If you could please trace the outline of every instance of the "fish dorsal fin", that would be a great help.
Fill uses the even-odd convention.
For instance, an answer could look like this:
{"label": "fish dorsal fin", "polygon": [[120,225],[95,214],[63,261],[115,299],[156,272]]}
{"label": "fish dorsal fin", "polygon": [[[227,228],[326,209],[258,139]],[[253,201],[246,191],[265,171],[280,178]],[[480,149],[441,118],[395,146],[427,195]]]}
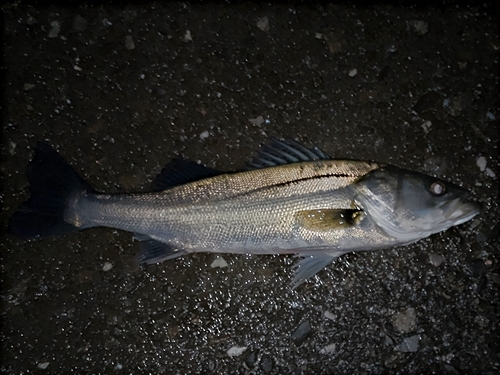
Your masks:
{"label": "fish dorsal fin", "polygon": [[283,140],[279,140],[275,138],[271,138],[270,142],[263,144],[257,152],[257,154],[247,165],[247,169],[257,169],[294,163],[318,160],[327,160],[331,158],[317,147],[308,148],[291,139]]}
{"label": "fish dorsal fin", "polygon": [[311,210],[303,210],[295,213],[295,220],[299,225],[308,230],[320,232],[332,230],[344,229],[356,226],[360,223],[364,216],[362,210],[354,209],[315,209]]}
{"label": "fish dorsal fin", "polygon": [[166,165],[155,180],[154,180],[151,188],[153,192],[159,192],[173,187],[202,179],[216,176],[223,173],[219,171],[194,162],[182,159],[174,159]]}

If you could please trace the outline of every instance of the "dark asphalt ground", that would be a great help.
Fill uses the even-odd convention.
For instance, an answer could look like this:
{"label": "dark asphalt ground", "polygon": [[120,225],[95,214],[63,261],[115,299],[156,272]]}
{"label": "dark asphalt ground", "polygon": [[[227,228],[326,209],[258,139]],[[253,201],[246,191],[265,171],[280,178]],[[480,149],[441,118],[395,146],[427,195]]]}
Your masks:
{"label": "dark asphalt ground", "polygon": [[141,270],[133,261],[138,248],[131,234],[103,228],[28,243],[4,233],[1,239],[2,283],[1,373],[11,374],[48,373],[255,374],[434,374],[495,374],[500,371],[499,318],[499,119],[498,64],[500,43],[495,8],[449,4],[432,8],[423,7],[328,5],[189,4],[168,4],[47,7],[18,4],[2,5],[4,69],[2,125],[2,230],[17,206],[29,196],[25,170],[37,140],[49,141],[96,189],[108,192],[146,191],[154,177],[171,158],[182,156],[222,170],[240,170],[267,136],[288,137],[320,148],[337,157],[379,161],[435,175],[467,187],[483,206],[483,213],[471,222],[406,247],[344,256],[294,291],[290,289],[293,257],[223,255],[228,267],[211,268],[216,254],[195,254]]}

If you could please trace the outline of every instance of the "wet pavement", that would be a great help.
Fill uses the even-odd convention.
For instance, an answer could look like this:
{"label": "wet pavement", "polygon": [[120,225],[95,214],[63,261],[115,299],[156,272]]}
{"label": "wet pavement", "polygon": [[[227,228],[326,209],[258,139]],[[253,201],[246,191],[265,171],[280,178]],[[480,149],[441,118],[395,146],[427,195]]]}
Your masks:
{"label": "wet pavement", "polygon": [[4,6],[4,62],[2,162],[2,228],[28,193],[25,169],[37,140],[49,141],[97,190],[109,192],[146,191],[154,177],[171,158],[182,156],[222,170],[241,170],[259,144],[271,136],[293,138],[308,145],[317,145],[335,157],[374,160],[432,174],[469,188],[483,206],[483,213],[471,222],[406,247],[343,256],[297,289],[290,288],[294,257],[197,254],[141,269],[133,261],[138,248],[130,233],[101,228],[30,242],[2,235],[2,338],[1,372],[12,374],[38,373],[270,374],[387,373],[492,374],[500,371],[499,318],[499,131],[498,54],[500,40],[495,21],[496,8],[449,5],[430,8],[334,5],[178,4],[162,5],[44,7],[16,5]]}

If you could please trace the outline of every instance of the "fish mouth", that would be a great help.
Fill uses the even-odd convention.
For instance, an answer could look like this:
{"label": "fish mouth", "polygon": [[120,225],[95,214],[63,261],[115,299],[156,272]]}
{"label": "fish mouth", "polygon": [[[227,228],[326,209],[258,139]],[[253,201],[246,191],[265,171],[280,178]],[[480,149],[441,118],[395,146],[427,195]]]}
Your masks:
{"label": "fish mouth", "polygon": [[451,200],[443,204],[441,207],[445,221],[454,223],[452,225],[458,225],[466,222],[470,220],[480,212],[480,205],[476,202],[464,202],[462,197]]}

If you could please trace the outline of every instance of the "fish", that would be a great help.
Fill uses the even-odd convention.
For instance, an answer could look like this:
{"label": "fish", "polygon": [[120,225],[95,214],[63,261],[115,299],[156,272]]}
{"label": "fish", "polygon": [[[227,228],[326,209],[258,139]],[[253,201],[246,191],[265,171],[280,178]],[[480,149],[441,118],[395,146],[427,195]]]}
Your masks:
{"label": "fish", "polygon": [[409,244],[470,220],[480,212],[480,204],[469,200],[470,194],[466,189],[432,176],[382,163],[332,158],[317,147],[307,147],[293,140],[272,138],[263,144],[243,171],[226,173],[185,159],[174,159],[164,167],[147,192],[111,194],[98,192],[84,179],[48,143],[38,142],[32,159],[26,168],[31,195],[10,218],[8,232],[21,238],[29,240],[97,227],[108,227],[131,232],[140,245],[137,261],[141,264],[155,264],[191,253],[293,254],[299,258],[291,281],[294,288],[313,276],[340,256],[349,252],[374,250]]}

